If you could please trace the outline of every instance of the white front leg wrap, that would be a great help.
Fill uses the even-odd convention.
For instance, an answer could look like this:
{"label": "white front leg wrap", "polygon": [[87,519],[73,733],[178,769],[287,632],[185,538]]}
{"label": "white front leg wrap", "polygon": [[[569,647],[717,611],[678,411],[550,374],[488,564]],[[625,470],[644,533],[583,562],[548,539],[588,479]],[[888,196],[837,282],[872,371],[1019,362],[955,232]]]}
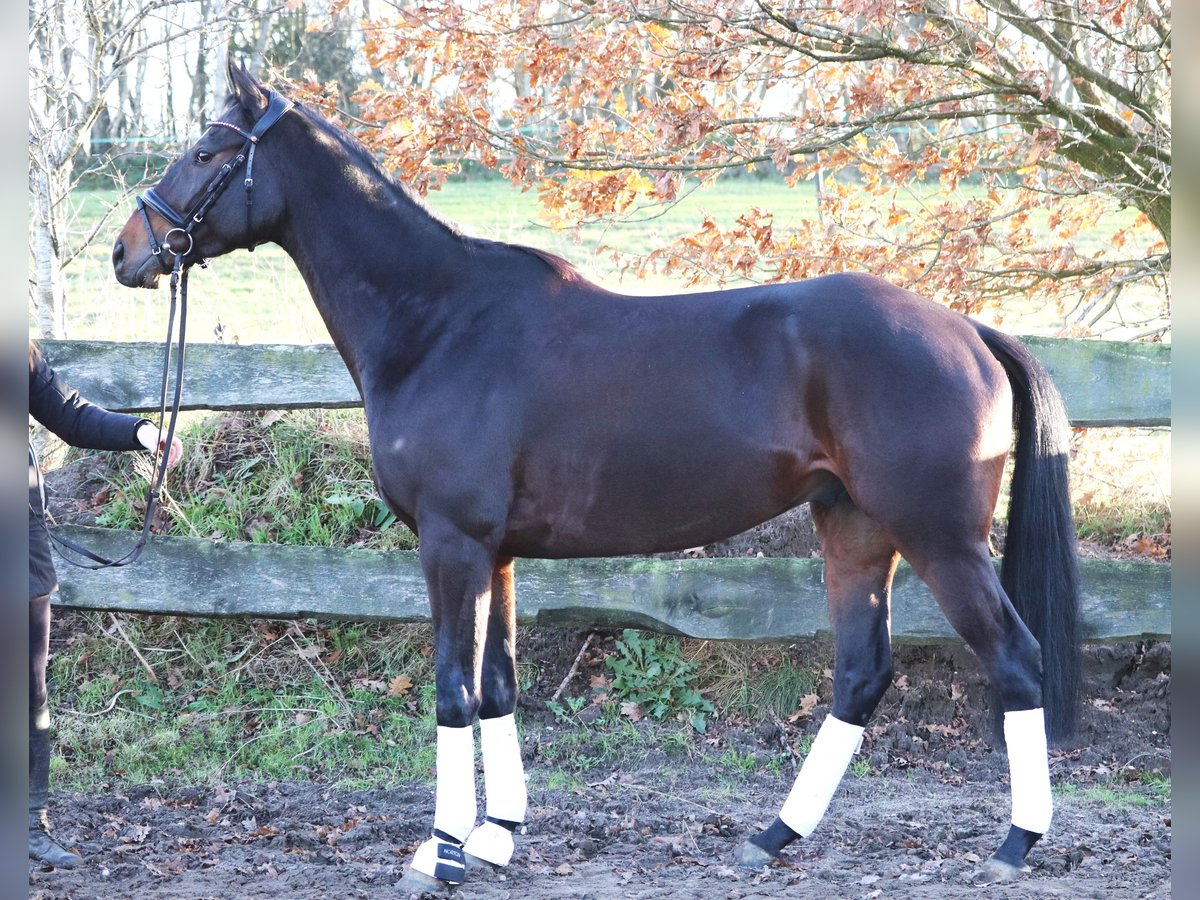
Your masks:
{"label": "white front leg wrap", "polygon": [[436,799],[434,828],[448,834],[461,841],[466,838],[474,824],[477,812],[475,777],[475,747],[472,726],[457,728],[438,726],[436,758]]}
{"label": "white front leg wrap", "polygon": [[864,727],[852,725],[828,715],[820,728],[795,782],[779,814],[779,818],[790,828],[804,837],[811,835],[823,817],[851,759],[861,745]]}
{"label": "white front leg wrap", "polygon": [[515,719],[512,714],[500,717],[480,720],[480,736],[484,771],[487,819],[471,833],[465,847],[466,853],[496,865],[506,865],[510,860],[514,849],[512,829],[524,821],[527,808],[527,791]]}
{"label": "white front leg wrap", "polygon": [[419,872],[453,883],[459,883],[465,878],[465,865],[462,859],[461,845],[474,825],[477,810],[474,763],[475,748],[472,726],[456,728],[437,726],[436,791],[434,831],[453,838],[453,843],[435,835],[421,845],[414,856],[412,867]]}
{"label": "white front leg wrap", "polygon": [[1034,834],[1045,834],[1052,820],[1053,805],[1048,765],[1048,753],[1043,708],[1027,710],[1005,712],[1004,717],[1004,732],[1009,762],[1012,799],[1012,824]]}

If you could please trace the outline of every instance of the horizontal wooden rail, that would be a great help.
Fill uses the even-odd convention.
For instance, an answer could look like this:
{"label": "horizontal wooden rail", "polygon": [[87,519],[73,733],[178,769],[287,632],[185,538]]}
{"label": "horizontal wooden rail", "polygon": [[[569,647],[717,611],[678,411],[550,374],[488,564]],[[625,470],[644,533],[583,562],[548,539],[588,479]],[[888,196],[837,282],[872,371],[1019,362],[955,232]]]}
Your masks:
{"label": "horizontal wooden rail", "polygon": [[[429,619],[425,585],[416,553],[217,542],[182,537],[155,537],[137,563],[127,568],[93,572],[59,564],[60,605],[77,608],[193,616],[318,617],[423,622]],[[529,625],[635,627],[700,638],[787,641],[829,635],[821,560],[760,558],[668,560],[622,557],[572,560],[517,560],[516,573],[519,622]],[[1089,641],[1170,637],[1170,569],[1167,565],[1083,559],[1083,635]],[[896,641],[930,643],[957,639],[921,581],[903,564],[895,577],[892,633]],[[56,531],[102,554],[113,556],[127,550],[135,536],[130,532],[60,525]]]}
{"label": "horizontal wooden rail", "polygon": [[[213,410],[361,407],[361,397],[333,345],[236,345],[194,344],[188,348],[182,408]],[[1161,345],[1030,337],[1022,339],[1049,370],[1064,396],[1071,421],[1076,426],[1162,426],[1171,424],[1170,345]],[[42,349],[66,381],[90,400],[111,409],[134,412],[157,409],[163,347],[149,343],[45,341]]]}

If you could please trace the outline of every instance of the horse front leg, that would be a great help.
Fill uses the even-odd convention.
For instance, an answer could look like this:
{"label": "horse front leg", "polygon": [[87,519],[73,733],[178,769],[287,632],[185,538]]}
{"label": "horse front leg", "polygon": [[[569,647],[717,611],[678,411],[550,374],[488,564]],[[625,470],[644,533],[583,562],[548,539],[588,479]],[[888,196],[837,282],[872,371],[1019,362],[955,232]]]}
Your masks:
{"label": "horse front leg", "polygon": [[437,737],[435,813],[432,834],[418,849],[399,888],[431,892],[464,882],[466,874],[465,843],[474,826],[477,812],[474,760],[475,752],[472,724],[481,704],[481,672],[495,555],[476,540],[451,527],[435,527],[422,522],[420,556],[430,598],[435,644]]}
{"label": "horse front leg", "polygon": [[516,642],[516,616],[513,561],[509,558],[498,560],[492,579],[491,601],[483,663],[483,692],[480,710],[480,739],[483,761],[486,807],[485,821],[473,830],[465,845],[468,862],[480,861],[496,866],[508,865],[514,850],[513,834],[524,821],[527,805],[527,789],[514,713],[517,697]]}

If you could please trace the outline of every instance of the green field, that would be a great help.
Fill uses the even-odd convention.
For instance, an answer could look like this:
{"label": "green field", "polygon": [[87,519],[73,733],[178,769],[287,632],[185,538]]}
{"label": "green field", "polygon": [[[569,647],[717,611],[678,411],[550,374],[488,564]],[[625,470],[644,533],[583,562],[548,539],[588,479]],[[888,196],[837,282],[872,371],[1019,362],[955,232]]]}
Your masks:
{"label": "green field", "polygon": [[[573,233],[547,227],[535,193],[515,190],[507,181],[487,180],[449,183],[428,198],[428,205],[441,216],[461,226],[467,233],[500,241],[529,244],[565,256],[590,279],[628,293],[649,293],[680,289],[673,279],[622,279],[612,251],[637,252],[659,246],[698,226],[705,213],[731,226],[739,215],[751,206],[771,207],[780,223],[815,215],[814,188],[806,183],[790,190],[777,181],[741,179],[724,182],[713,189],[696,191],[663,215],[651,214],[623,225],[584,227]],[[212,342],[218,324],[225,329],[225,339],[248,343],[273,342],[315,343],[329,341],[328,333],[296,269],[280,248],[270,244],[250,253],[237,252],[214,261],[208,270],[193,270],[190,282],[189,339]],[[68,335],[75,339],[157,340],[165,327],[166,279],[158,292],[128,290],[114,281],[110,261],[111,245],[134,205],[128,199],[116,210],[89,249],[66,270]],[[74,198],[78,212],[73,230],[80,235],[120,200],[115,191],[79,191]]]}
{"label": "green field", "polygon": [[[728,178],[694,191],[669,209],[630,213],[627,222],[584,226],[570,231],[549,228],[534,191],[519,191],[504,180],[453,181],[428,197],[428,205],[442,217],[460,225],[466,233],[502,241],[527,244],[558,253],[574,263],[585,276],[609,288],[629,293],[677,292],[682,286],[676,278],[622,276],[622,268],[633,256],[663,246],[681,235],[695,231],[707,214],[726,228],[752,206],[771,210],[780,228],[816,216],[815,185],[805,181],[790,189],[777,179]],[[313,343],[329,341],[328,333],[293,264],[279,248],[269,244],[252,253],[237,252],[214,261],[209,269],[192,271],[189,340],[214,341],[222,328],[224,341]],[[67,336],[77,339],[159,340],[165,327],[166,291],[134,291],[121,287],[113,278],[110,260],[112,242],[134,206],[131,198],[121,198],[116,191],[80,190],[74,196],[73,241],[93,228],[109,209],[111,213],[89,248],[66,268]],[[1033,296],[1023,305],[1004,308],[1004,329],[1018,333],[1048,333],[1062,325],[1062,314]],[[1098,249],[1099,235],[1080,235],[1075,247],[1086,254]],[[1153,309],[1161,299],[1149,295],[1139,302]],[[1113,215],[1132,218],[1131,209]],[[914,197],[908,202],[915,207],[921,201]]]}

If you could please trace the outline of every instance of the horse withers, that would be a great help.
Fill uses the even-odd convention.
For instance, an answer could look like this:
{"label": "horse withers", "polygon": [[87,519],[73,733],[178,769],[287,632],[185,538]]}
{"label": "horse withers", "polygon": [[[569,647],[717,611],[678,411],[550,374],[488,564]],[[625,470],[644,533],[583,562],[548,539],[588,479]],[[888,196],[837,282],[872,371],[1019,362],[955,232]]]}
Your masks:
{"label": "horse withers", "polygon": [[[394,513],[418,532],[435,636],[437,705],[436,802],[432,833],[415,854],[403,884],[427,889],[463,882],[468,857],[507,865],[528,802],[513,710],[516,703],[514,559],[648,553],[702,545],[737,533],[808,501],[823,543],[835,655],[833,704],[776,819],[737,851],[741,863],[758,867],[816,828],[862,738],[868,719],[891,680],[889,591],[898,558],[905,557],[985,668],[1002,706],[1011,777],[1012,825],[987,867],[988,878],[1008,878],[1028,869],[1025,857],[1052,821],[1046,738],[1065,741],[1074,727],[1079,679],[1078,580],[1067,478],[1067,422],[1061,401],[1042,366],[1016,340],[876,278],[844,273],[797,283],[658,297],[627,297],[592,285],[561,259],[530,248],[468,237],[432,214],[340,128],[232,67],[230,105],[141,201],[113,247],[115,275],[126,286],[154,287],[176,257],[181,265],[274,241],[294,259],[363,397],[378,491]],[[1016,440],[1006,552],[999,578],[988,556],[988,535],[1015,426]],[[477,823],[473,722],[478,718],[487,808]]]}

